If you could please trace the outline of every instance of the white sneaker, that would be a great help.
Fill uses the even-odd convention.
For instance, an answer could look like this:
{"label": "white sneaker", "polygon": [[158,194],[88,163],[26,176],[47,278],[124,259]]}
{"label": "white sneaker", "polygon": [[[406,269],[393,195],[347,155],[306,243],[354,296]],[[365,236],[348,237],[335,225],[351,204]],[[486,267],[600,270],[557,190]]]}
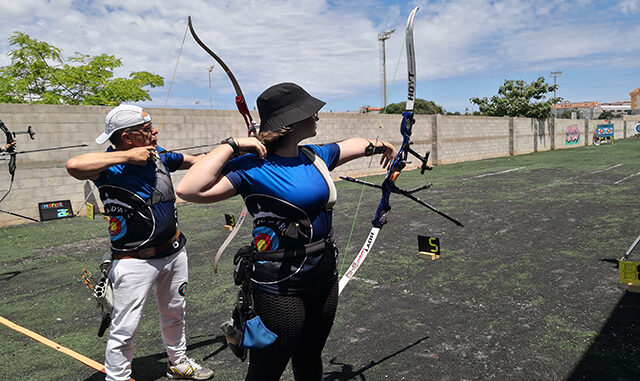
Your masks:
{"label": "white sneaker", "polygon": [[175,365],[168,365],[166,377],[170,379],[182,379],[201,380],[205,380],[210,379],[213,375],[213,371],[196,363],[193,359],[187,358],[187,360]]}

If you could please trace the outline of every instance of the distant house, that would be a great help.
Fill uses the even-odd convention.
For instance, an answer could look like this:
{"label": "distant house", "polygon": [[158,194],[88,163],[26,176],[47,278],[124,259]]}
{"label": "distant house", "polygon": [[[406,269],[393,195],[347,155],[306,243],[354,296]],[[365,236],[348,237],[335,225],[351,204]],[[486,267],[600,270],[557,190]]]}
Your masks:
{"label": "distant house", "polygon": [[640,113],[640,88],[637,88],[630,93],[631,100],[630,103],[631,113],[634,115],[639,115]]}
{"label": "distant house", "polygon": [[558,110],[558,114],[563,111],[575,111],[579,112],[579,117],[586,119],[595,119],[599,116],[602,111],[601,107],[599,102],[564,102],[556,105],[556,109]]}
{"label": "distant house", "polygon": [[626,100],[627,101],[611,102],[602,102],[604,103],[596,102],[566,102],[557,104],[556,108],[559,112],[566,111],[574,111],[579,112],[579,118],[592,119],[597,119],[602,112],[608,111],[617,116],[631,113],[631,105],[632,101]]}
{"label": "distant house", "polygon": [[363,106],[362,108],[361,106],[359,112],[364,114],[365,113],[381,113],[383,109],[379,107],[377,107]]}
{"label": "distant house", "polygon": [[608,111],[617,116],[625,114],[631,114],[631,100],[626,101],[603,103],[600,104],[602,112]]}

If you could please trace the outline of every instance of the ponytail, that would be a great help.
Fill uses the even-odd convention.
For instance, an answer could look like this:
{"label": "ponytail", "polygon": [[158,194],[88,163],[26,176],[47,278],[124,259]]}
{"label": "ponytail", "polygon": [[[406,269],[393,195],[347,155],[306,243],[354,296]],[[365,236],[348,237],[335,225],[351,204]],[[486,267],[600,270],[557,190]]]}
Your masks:
{"label": "ponytail", "polygon": [[279,146],[284,138],[285,138],[294,130],[294,125],[286,126],[274,131],[260,132],[257,139],[263,143],[269,153],[273,153]]}

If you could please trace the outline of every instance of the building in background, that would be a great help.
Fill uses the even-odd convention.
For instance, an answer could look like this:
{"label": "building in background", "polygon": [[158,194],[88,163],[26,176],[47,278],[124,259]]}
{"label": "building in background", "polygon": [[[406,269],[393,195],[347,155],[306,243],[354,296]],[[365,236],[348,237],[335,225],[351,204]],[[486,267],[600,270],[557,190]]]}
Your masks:
{"label": "building in background", "polygon": [[383,108],[377,107],[363,106],[359,108],[359,113],[363,114],[368,113],[381,113],[383,110]]}
{"label": "building in background", "polygon": [[630,95],[631,98],[630,103],[631,114],[634,115],[640,115],[640,88],[637,88],[631,92]]}
{"label": "building in background", "polygon": [[[609,112],[614,116],[619,116],[632,113],[633,105],[632,107],[633,99],[629,100],[614,102],[564,102],[556,105],[557,115],[561,115],[566,112],[576,112],[576,118],[589,119],[595,119],[599,118],[600,114],[604,112]],[[639,94],[635,97],[640,98],[640,88],[635,91]],[[640,108],[637,104],[640,100],[636,99],[636,108]],[[639,114],[640,114],[640,110],[636,110]]]}
{"label": "building in background", "polygon": [[625,114],[631,114],[631,100],[626,101],[616,102],[602,103],[600,104],[602,112],[607,111],[611,112],[615,116],[619,116]]}
{"label": "building in background", "polygon": [[564,102],[556,105],[556,108],[558,112],[557,114],[560,115],[565,111],[573,112],[577,112],[576,118],[589,119],[595,119],[599,116],[602,111],[601,107],[599,102]]}

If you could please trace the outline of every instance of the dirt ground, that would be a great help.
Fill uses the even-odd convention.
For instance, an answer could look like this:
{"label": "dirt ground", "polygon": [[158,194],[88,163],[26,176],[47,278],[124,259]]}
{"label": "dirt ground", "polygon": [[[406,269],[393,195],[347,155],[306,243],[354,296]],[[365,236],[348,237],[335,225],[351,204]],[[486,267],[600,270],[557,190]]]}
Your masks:
{"label": "dirt ground", "polygon": [[[402,173],[407,188],[431,181],[435,186],[416,195],[464,223],[462,228],[398,195],[391,198],[392,212],[368,258],[341,295],[335,324],[324,352],[324,380],[640,380],[640,294],[632,293],[618,280],[617,261],[640,232],[637,190],[640,185],[640,157],[630,145],[620,157],[606,154],[615,148],[599,146],[436,167],[426,180],[415,171]],[[243,380],[247,364],[239,362],[226,347],[217,326],[228,317],[235,291],[231,278],[231,252],[227,253],[216,276],[211,275],[211,256],[204,256],[191,239],[187,331],[190,355],[215,370],[217,380]],[[137,342],[133,377],[137,380],[163,379],[165,356],[159,337],[153,302],[146,309],[147,321]],[[343,257],[361,189],[358,185],[338,182],[339,200],[333,213],[336,238]],[[377,190],[366,190],[343,270],[348,266],[366,237],[379,197]],[[440,237],[442,257],[436,261],[417,257],[417,234]],[[79,366],[66,379],[100,380],[104,375]],[[216,246],[227,234],[223,230],[201,238],[205,245]],[[93,359],[103,361],[104,339],[93,338]],[[86,324],[93,331],[98,320],[97,316]],[[288,370],[282,380],[294,379]],[[640,261],[640,254],[636,253],[629,259]]]}
{"label": "dirt ground", "polygon": [[[446,199],[457,200],[445,206],[447,211],[465,223],[462,229],[407,203],[402,211],[381,233],[376,251],[358,275],[376,281],[377,285],[355,282],[346,289],[341,300],[342,309],[327,350],[326,380],[369,379],[419,380],[512,379],[556,380],[560,379],[627,380],[640,379],[640,350],[637,344],[640,337],[640,294],[629,293],[618,281],[616,262],[638,234],[637,216],[640,209],[634,200],[639,182],[637,178],[624,185],[615,182],[640,170],[640,164],[635,163],[596,173],[611,166],[604,163],[590,172],[573,173],[564,168],[537,168],[533,165],[522,170],[486,177],[458,178],[454,186],[429,193],[435,205],[447,204]],[[440,237],[443,254],[438,261],[417,262],[406,240],[415,240],[416,233]],[[387,266],[388,261],[396,261],[398,266]],[[411,221],[408,228],[402,221]]]}

